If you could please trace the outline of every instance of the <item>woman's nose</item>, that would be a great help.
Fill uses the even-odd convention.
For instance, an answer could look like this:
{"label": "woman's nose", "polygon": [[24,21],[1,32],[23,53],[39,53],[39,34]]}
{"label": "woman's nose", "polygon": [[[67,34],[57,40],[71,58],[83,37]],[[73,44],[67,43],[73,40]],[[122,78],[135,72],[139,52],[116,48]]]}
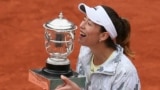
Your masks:
{"label": "woman's nose", "polygon": [[80,24],[80,28],[85,28],[85,26],[86,22],[84,21],[83,20]]}

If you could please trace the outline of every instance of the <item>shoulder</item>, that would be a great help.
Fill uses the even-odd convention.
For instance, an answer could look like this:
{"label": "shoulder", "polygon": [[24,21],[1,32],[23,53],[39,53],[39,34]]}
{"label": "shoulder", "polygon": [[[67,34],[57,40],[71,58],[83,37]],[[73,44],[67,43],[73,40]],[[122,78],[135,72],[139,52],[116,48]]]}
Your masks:
{"label": "shoulder", "polygon": [[132,62],[127,56],[123,54],[121,57],[121,60],[119,62],[118,69],[120,69],[125,72],[136,72],[136,70],[135,66]]}
{"label": "shoulder", "polygon": [[124,80],[128,79],[132,79],[130,78],[138,80],[138,74],[136,68],[132,62],[127,56],[123,55],[121,57],[121,60],[120,60],[116,70],[116,77],[118,82],[119,80],[118,79]]}
{"label": "shoulder", "polygon": [[78,58],[78,62],[76,68],[77,72],[84,74],[84,71],[86,71],[86,67],[89,65],[90,59],[92,55],[90,48],[89,48],[85,46],[81,46]]}
{"label": "shoulder", "polygon": [[118,59],[119,59],[117,67],[117,71],[115,72],[124,73],[129,73],[127,74],[132,73],[136,73],[137,72],[135,66],[132,62],[123,52],[123,48],[119,45],[117,45],[117,51],[119,54],[117,55],[119,55]]}
{"label": "shoulder", "polygon": [[79,56],[78,57],[78,61],[82,62],[81,63],[85,62],[85,63],[90,60],[90,59],[92,55],[90,48],[85,46],[81,46],[80,49]]}
{"label": "shoulder", "polygon": [[114,84],[114,88],[123,88],[123,90],[125,89],[125,90],[127,89],[128,90],[132,88],[132,89],[135,88],[137,90],[141,90],[139,89],[140,87],[140,82],[138,74],[136,69],[134,65],[129,58],[128,58],[124,55],[122,55],[121,59],[118,66],[117,66],[115,78]]}
{"label": "shoulder", "polygon": [[125,80],[129,78],[137,78],[137,71],[134,65],[128,57],[123,54],[124,55],[121,55],[120,59],[116,68],[115,75],[116,76],[114,76],[116,81],[118,82],[122,80]]}

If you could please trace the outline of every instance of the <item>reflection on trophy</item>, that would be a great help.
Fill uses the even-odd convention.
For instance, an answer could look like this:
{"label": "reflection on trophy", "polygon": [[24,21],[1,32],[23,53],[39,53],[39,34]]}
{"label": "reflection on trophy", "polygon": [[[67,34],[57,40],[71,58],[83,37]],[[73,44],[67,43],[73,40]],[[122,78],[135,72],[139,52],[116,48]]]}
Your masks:
{"label": "reflection on trophy", "polygon": [[77,28],[77,26],[63,17],[63,13],[61,12],[59,15],[59,17],[44,24],[43,26],[45,29],[45,46],[46,50],[49,55],[49,56],[46,62],[46,66],[41,69],[33,69],[29,71],[29,81],[43,88],[43,89],[52,90],[58,85],[63,83],[64,82],[60,79],[60,75],[64,75],[68,77],[73,81],[79,85],[80,87],[84,87],[85,77],[77,76],[79,75],[75,72],[71,70],[70,65],[70,60],[66,57],[69,55],[70,55],[73,50],[74,46],[74,39],[75,31]]}

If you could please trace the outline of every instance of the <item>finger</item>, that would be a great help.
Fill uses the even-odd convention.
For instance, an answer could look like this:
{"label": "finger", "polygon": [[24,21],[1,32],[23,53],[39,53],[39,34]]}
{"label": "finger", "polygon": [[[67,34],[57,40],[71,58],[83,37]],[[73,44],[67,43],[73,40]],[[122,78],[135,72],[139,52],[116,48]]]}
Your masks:
{"label": "finger", "polygon": [[61,75],[61,79],[62,79],[65,85],[64,86],[57,89],[58,90],[80,90],[80,87],[75,83],[65,76],[63,75]]}

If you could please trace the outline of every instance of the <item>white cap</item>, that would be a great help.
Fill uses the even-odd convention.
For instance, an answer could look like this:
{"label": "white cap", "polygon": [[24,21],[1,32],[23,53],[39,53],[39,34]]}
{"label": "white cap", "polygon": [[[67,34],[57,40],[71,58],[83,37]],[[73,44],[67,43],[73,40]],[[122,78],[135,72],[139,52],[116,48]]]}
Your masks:
{"label": "white cap", "polygon": [[90,7],[83,3],[80,3],[78,7],[80,11],[86,14],[89,19],[95,23],[104,27],[109,34],[110,36],[113,40],[117,37],[117,33],[115,28],[110,18],[107,13],[102,6],[97,6],[94,8]]}

